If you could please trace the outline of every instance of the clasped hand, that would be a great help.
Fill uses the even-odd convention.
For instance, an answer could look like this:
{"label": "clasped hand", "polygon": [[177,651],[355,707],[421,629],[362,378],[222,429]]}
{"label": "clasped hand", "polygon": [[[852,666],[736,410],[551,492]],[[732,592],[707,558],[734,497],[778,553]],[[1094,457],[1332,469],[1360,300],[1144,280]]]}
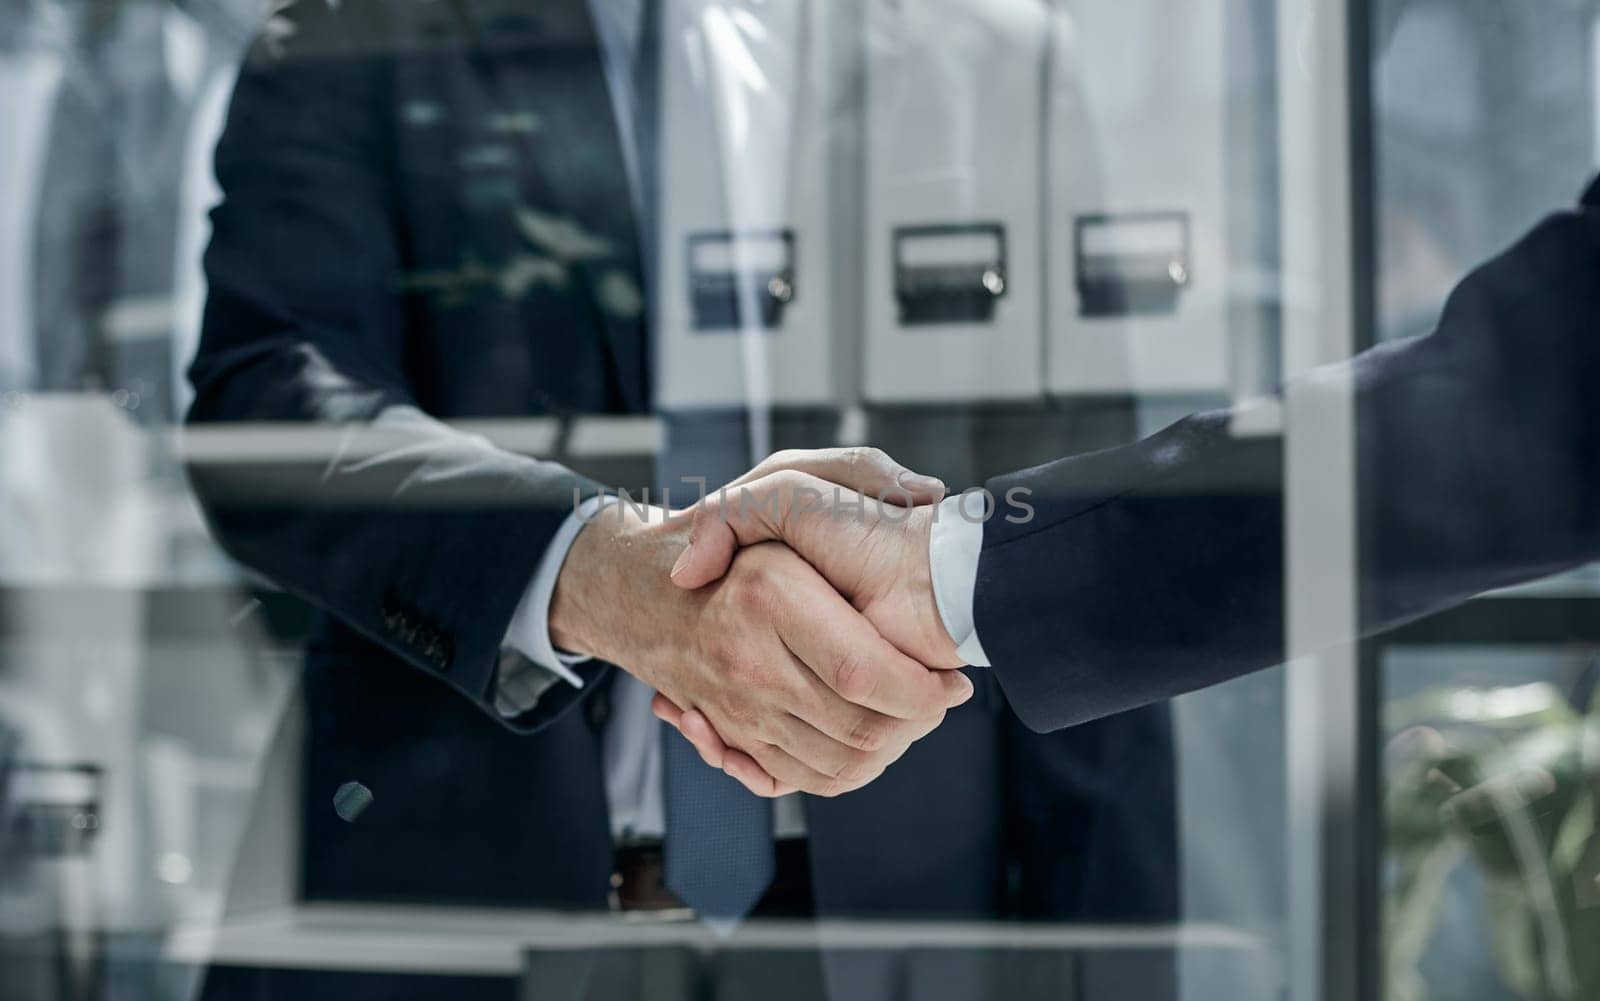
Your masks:
{"label": "clasped hand", "polygon": [[597,516],[578,536],[558,579],[549,617],[554,645],[616,664],[656,690],[655,713],[689,739],[708,765],[723,770],[760,796],[776,796],[798,791],[832,797],[867,785],[974,693],[937,611],[928,561],[929,530],[943,484],[908,472],[876,448],[779,453],[689,511],[676,513],[618,502]]}

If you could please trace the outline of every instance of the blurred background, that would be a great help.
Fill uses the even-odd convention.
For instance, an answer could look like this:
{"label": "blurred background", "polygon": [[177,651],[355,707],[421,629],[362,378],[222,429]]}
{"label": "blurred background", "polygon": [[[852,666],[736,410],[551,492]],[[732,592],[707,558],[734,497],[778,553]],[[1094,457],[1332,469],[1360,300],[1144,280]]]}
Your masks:
{"label": "blurred background", "polygon": [[[1242,404],[1254,418],[1235,432],[1293,444],[1272,399],[1296,365],[1295,318],[1347,298],[1353,349],[1430,330],[1453,283],[1549,212],[1572,204],[1600,164],[1600,5],[1588,0],[1186,0],[791,0],[662,0],[659,288],[648,304],[660,359],[652,414],[508,410],[458,422],[509,449],[562,462],[617,487],[656,483],[667,442],[679,464],[731,437],[754,459],[780,447],[870,443],[958,487],[1034,462],[1133,440],[1197,409]],[[633,949],[635,929],[570,924],[499,899],[402,892],[349,870],[334,798],[352,780],[383,803],[444,783],[473,763],[447,746],[395,745],[377,783],[306,712],[301,645],[312,613],[220,553],[186,484],[193,468],[313,466],[328,448],[309,428],[180,429],[207,288],[201,261],[219,191],[211,163],[242,56],[269,16],[257,0],[0,0],[0,950],[0,995],[9,1000],[244,996],[329,971],[389,996],[545,997],[538,971],[568,950]],[[1010,996],[1504,1001],[1600,998],[1600,718],[1600,574],[1586,571],[1474,602],[1363,645],[1352,659],[1350,711],[1313,737],[1298,723],[1294,673],[1270,670],[1105,727],[1159,776],[1121,851],[1151,854],[1165,890],[1134,926],[1111,911],[889,930],[874,949],[914,958],[896,997],[962,996],[939,976],[942,950],[1053,958]],[[513,254],[458,273],[409,275],[432,295],[519,297],[537,278],[537,262]],[[1031,817],[1027,851],[1081,854],[1081,830],[1137,793],[1099,788],[1078,811]],[[1344,233],[1319,230],[1290,167],[1325,148],[1349,198]],[[1285,263],[1303,240],[1325,244],[1336,280]],[[493,190],[497,160],[487,155],[462,183]],[[1349,118],[1306,117],[1307,87]],[[781,969],[782,935],[745,944]],[[1003,767],[1027,770],[1030,750],[1020,743]],[[1171,969],[1152,987],[1129,969]],[[1330,36],[1345,61],[1318,61]]]}

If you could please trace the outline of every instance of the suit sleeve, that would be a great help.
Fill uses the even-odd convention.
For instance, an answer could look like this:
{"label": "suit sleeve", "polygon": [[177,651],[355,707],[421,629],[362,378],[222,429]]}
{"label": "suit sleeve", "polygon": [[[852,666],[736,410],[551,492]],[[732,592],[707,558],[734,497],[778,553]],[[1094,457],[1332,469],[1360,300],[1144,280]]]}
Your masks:
{"label": "suit sleeve", "polygon": [[[1311,413],[1336,384],[1354,386],[1360,629],[1368,635],[1464,601],[1483,591],[1548,575],[1600,558],[1600,207],[1593,189],[1580,209],[1549,218],[1500,257],[1474,271],[1454,290],[1432,335],[1378,347],[1306,378]],[[1032,507],[987,522],[975,593],[975,624],[1001,684],[1018,715],[1034,730],[1053,730],[1175,696],[1285,661],[1286,600],[1281,444],[1235,439],[1227,411],[1193,416],[1140,443],[1001,476],[987,484],[1005,513],[1008,495]]]}
{"label": "suit sleeve", "polygon": [[[191,464],[189,476],[224,550],[277,585],[308,600],[420,670],[435,674],[493,714],[495,680],[507,627],[545,547],[578,499],[596,494],[598,487],[560,466],[510,454],[431,418],[412,396],[406,369],[406,317],[400,293],[403,240],[387,163],[389,102],[382,4],[313,2],[291,4],[274,16],[242,68],[215,163],[224,198],[213,214],[213,236],[204,261],[209,285],[202,341],[189,373],[196,392],[189,426],[214,431],[243,422],[321,428],[333,445],[314,462],[267,467],[225,463]],[[578,692],[562,690],[509,726],[537,729],[577,699]]]}

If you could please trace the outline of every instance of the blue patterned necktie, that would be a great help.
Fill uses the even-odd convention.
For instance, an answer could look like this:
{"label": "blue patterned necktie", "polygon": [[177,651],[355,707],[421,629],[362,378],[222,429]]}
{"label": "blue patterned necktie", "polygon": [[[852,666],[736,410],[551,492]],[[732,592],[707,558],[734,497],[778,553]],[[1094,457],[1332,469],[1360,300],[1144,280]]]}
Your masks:
{"label": "blue patterned necktie", "polygon": [[666,835],[664,849],[664,880],[667,887],[702,918],[732,921],[746,916],[771,884],[775,871],[771,803],[753,795],[735,780],[707,766],[686,739],[663,725]]}
{"label": "blue patterned necktie", "polygon": [[[707,766],[688,742],[675,731],[662,724],[665,815],[664,880],[668,888],[701,917],[732,922],[746,916],[771,884],[775,870],[771,803],[757,797],[723,773]],[[640,224],[646,240],[656,239],[657,204],[659,55],[661,7],[672,0],[644,0],[638,50],[634,67],[635,127],[641,178]],[[656,288],[654,247],[646,246],[644,255],[648,286]],[[663,475],[670,485],[671,458],[664,456]],[[693,472],[709,476],[715,470],[697,467]]]}

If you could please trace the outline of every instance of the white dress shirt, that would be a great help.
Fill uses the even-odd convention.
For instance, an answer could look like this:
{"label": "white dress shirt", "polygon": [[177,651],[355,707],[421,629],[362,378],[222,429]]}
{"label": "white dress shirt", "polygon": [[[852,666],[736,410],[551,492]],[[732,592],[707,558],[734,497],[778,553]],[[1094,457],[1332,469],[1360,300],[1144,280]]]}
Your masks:
{"label": "white dress shirt", "polygon": [[929,562],[937,608],[943,625],[957,647],[957,653],[965,664],[988,668],[990,662],[978,637],[974,611],[975,587],[983,540],[983,524],[987,502],[982,494],[968,493],[949,497],[939,505],[931,530],[929,549]]}

